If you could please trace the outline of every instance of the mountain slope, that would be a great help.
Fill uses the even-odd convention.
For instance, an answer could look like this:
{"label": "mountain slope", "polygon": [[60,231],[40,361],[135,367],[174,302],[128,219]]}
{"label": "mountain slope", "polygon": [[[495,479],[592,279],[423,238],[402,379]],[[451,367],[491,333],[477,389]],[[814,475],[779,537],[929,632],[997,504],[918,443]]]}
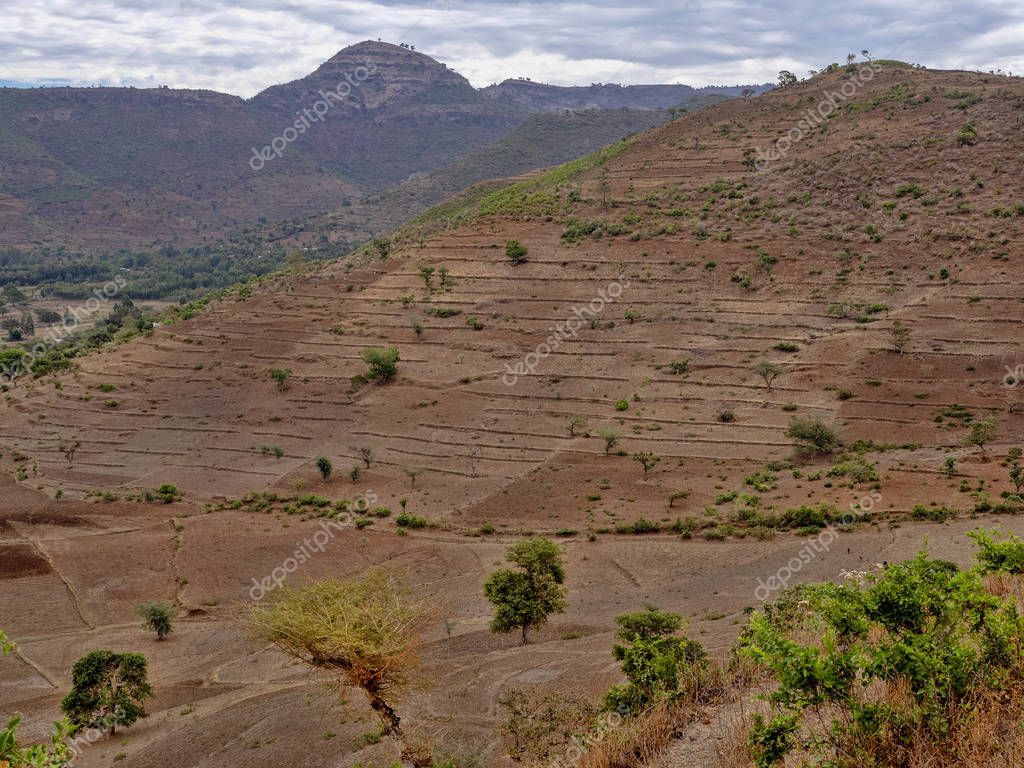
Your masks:
{"label": "mountain slope", "polygon": [[[143,250],[211,242],[267,222],[275,224],[357,205],[361,196],[393,189],[410,177],[429,174],[505,137],[539,107],[493,97],[435,60],[404,47],[366,41],[344,49],[304,79],[269,88],[248,101],[215,92],[102,88],[0,89],[0,247],[36,253],[44,246],[113,251],[123,248]],[[645,107],[653,103],[647,89],[620,89],[615,105]],[[556,96],[576,90],[544,86],[546,107],[581,100]],[[598,127],[591,138],[581,137],[581,147],[593,146],[607,135]],[[373,232],[359,213],[351,235]],[[417,212],[434,200],[411,201]],[[491,170],[483,167],[469,176],[484,178]],[[672,86],[671,92],[689,93],[689,89]]]}

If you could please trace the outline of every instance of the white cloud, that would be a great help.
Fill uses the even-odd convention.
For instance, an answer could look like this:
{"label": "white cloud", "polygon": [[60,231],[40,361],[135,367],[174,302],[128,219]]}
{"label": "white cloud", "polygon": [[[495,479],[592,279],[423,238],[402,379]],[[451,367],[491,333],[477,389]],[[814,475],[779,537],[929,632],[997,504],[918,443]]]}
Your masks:
{"label": "white cloud", "polygon": [[1019,70],[1024,64],[1019,53],[1024,37],[1024,6],[1017,0],[929,0],[913,5],[901,0],[863,0],[856,4],[824,4],[818,0],[751,2],[744,0],[675,0],[671,3],[576,2],[471,0],[303,0],[179,0],[155,5],[147,0],[24,0],[5,9],[0,38],[0,81],[132,84],[215,89],[248,97],[272,84],[302,77],[343,47],[368,38],[408,42],[462,72],[477,86],[520,75],[555,84],[587,84],[591,82],[686,82],[695,85],[772,80],[780,67],[802,73],[866,47],[878,56],[901,58],[935,67]]}

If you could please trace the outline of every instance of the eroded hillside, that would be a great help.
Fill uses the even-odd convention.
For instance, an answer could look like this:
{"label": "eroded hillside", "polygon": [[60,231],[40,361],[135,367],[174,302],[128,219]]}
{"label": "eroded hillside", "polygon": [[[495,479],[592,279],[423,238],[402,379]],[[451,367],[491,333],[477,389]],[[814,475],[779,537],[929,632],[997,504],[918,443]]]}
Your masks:
{"label": "eroded hillside", "polygon": [[[271,571],[317,523],[316,496],[334,502],[372,492],[377,504],[425,518],[430,527],[401,532],[392,517],[346,518],[338,541],[294,578],[353,572],[384,561],[447,606],[427,648],[428,687],[404,710],[454,738],[486,742],[490,763],[502,762],[493,738],[501,689],[542,684],[596,694],[619,678],[610,652],[612,617],[649,601],[684,615],[713,653],[726,648],[764,579],[798,554],[809,531],[848,512],[869,517],[805,567],[799,578],[834,578],[840,569],[910,556],[927,536],[936,555],[966,561],[963,533],[995,511],[1013,511],[1004,457],[1023,437],[1015,370],[1022,361],[1021,247],[1024,86],[1013,79],[886,65],[802,130],[798,121],[855,76],[840,71],[754,99],[729,101],[672,122],[582,162],[506,186],[487,185],[456,198],[356,257],[255,286],[184,322],[82,360],[75,373],[11,386],[2,409],[4,466],[22,478],[4,487],[11,506],[3,547],[24,549],[3,588],[8,611],[35,595],[53,611],[19,613],[10,628],[25,657],[0,668],[37,724],[47,722],[75,653],[99,640],[135,647],[142,632],[129,623],[132,602],[161,595],[192,612],[177,639],[153,650],[159,714],[127,738],[125,765],[231,765],[290,764],[296,744],[326,746],[303,752],[303,766],[387,760],[357,737],[371,722],[362,701],[337,706],[319,683],[249,641],[233,619],[254,578]],[[486,632],[489,609],[479,589],[509,539],[524,530],[562,535],[568,555],[569,610],[526,649]],[[785,431],[793,417],[821,420],[846,443],[832,456],[800,456]],[[370,347],[399,349],[398,377],[386,384],[352,382],[367,369],[359,356]],[[997,436],[982,447],[963,445],[973,422],[994,417]],[[167,483],[183,496],[169,505],[125,500]],[[90,752],[87,764],[105,764],[121,746],[107,743]],[[334,477],[323,482],[314,464],[319,455],[333,460]],[[765,361],[780,369],[770,388],[755,369]],[[507,255],[513,239],[529,250],[519,264]],[[184,652],[199,660],[189,673],[175,662]],[[1019,532],[1016,516],[998,520]]]}

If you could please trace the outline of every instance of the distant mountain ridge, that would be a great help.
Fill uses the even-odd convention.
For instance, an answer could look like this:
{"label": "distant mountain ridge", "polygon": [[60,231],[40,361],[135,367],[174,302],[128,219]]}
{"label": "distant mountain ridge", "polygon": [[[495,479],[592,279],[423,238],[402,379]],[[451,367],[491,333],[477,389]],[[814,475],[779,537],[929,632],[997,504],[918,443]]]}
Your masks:
{"label": "distant mountain ridge", "polygon": [[[25,251],[44,247],[145,249],[210,242],[263,223],[299,219],[358,203],[366,194],[395,189],[406,180],[432,174],[506,137],[533,114],[584,109],[660,110],[677,104],[700,92],[687,86],[589,86],[576,89],[515,80],[478,90],[450,67],[407,47],[368,41],[344,48],[304,78],[270,87],[248,100],[212,91],[120,88],[0,88],[0,247]],[[585,135],[560,140],[579,140],[581,155],[593,146]],[[555,148],[552,157],[573,156],[571,146]],[[251,162],[260,152],[268,152],[265,163]],[[605,138],[608,121],[595,121],[603,125],[597,135]],[[713,91],[732,96],[740,87]],[[637,129],[649,127],[648,119],[637,119]],[[483,178],[469,169],[468,177]]]}

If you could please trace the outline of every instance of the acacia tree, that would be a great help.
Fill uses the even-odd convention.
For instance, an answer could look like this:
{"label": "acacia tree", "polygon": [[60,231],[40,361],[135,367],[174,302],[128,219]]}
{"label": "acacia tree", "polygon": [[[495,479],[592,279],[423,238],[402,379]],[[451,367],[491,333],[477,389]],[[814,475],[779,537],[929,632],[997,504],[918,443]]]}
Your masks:
{"label": "acacia tree", "polygon": [[904,352],[909,342],[911,334],[910,329],[899,320],[893,322],[890,330],[890,334],[892,341],[894,351],[900,354]]}
{"label": "acacia tree", "polygon": [[130,726],[140,719],[149,716],[142,703],[153,694],[147,678],[147,661],[143,655],[132,653],[117,653],[107,650],[96,650],[79,659],[72,668],[72,689],[62,701],[61,709],[76,727],[105,728],[112,737],[118,725]]}
{"label": "acacia tree", "polygon": [[396,741],[404,757],[419,765],[424,764],[409,746],[401,727],[401,719],[394,709],[394,698],[411,684],[414,672],[418,666],[422,633],[429,621],[430,607],[411,595],[393,575],[379,569],[371,569],[360,577],[346,580],[323,579],[301,589],[279,587],[265,602],[253,604],[250,609],[250,622],[257,634],[273,643],[286,654],[316,668],[337,676],[344,684],[361,689],[381,721],[384,731]]}
{"label": "acacia tree", "polygon": [[333,473],[333,464],[326,456],[319,456],[316,460],[316,465],[318,470],[321,475],[322,479],[326,482],[330,480]]}
{"label": "acacia tree", "polygon": [[136,609],[137,615],[143,619],[145,627],[155,632],[158,640],[164,640],[172,631],[174,621],[177,615],[174,606],[166,603],[152,602],[139,605]]}
{"label": "acacia tree", "polygon": [[484,585],[484,595],[496,607],[490,630],[497,633],[507,633],[517,629],[521,630],[523,646],[527,644],[529,630],[543,627],[551,613],[563,612],[565,608],[564,567],[562,550],[558,545],[544,538],[533,538],[518,542],[507,551],[506,559],[517,568],[496,571],[489,576]]}
{"label": "acacia tree", "polygon": [[660,457],[650,452],[638,452],[633,455],[633,459],[642,465],[644,479],[646,479],[650,470],[654,468],[660,461]]}
{"label": "acacia tree", "polygon": [[399,351],[395,348],[382,349],[376,348],[369,348],[362,351],[361,358],[369,367],[369,371],[362,377],[366,380],[375,380],[385,385],[394,378],[397,372],[397,364],[400,359]]}
{"label": "acacia tree", "polygon": [[60,446],[60,451],[64,456],[69,467],[72,466],[77,449],[81,446],[80,441],[76,439],[68,443],[62,443]]}
{"label": "acacia tree", "polygon": [[794,440],[799,450],[813,454],[831,454],[840,447],[841,442],[837,434],[820,419],[793,417],[786,430],[786,435]]}
{"label": "acacia tree", "polygon": [[517,240],[508,240],[506,244],[506,255],[512,265],[518,265],[525,261],[528,254],[528,249]]}
{"label": "acacia tree", "polygon": [[567,422],[567,427],[570,437],[575,437],[578,430],[585,429],[587,426],[587,420],[585,416],[579,415],[572,415]]}
{"label": "acacia tree", "polygon": [[603,428],[598,431],[598,435],[605,443],[605,454],[607,455],[615,445],[617,445],[621,436],[619,432],[611,428]]}
{"label": "acacia tree", "polygon": [[995,439],[997,432],[997,422],[994,416],[982,419],[977,419],[971,423],[969,434],[964,439],[964,444],[968,446],[975,446],[979,448],[983,457],[986,453],[984,447]]}
{"label": "acacia tree", "polygon": [[764,381],[768,392],[772,391],[774,381],[780,376],[785,373],[785,369],[775,364],[764,361],[755,366],[755,371]]}

